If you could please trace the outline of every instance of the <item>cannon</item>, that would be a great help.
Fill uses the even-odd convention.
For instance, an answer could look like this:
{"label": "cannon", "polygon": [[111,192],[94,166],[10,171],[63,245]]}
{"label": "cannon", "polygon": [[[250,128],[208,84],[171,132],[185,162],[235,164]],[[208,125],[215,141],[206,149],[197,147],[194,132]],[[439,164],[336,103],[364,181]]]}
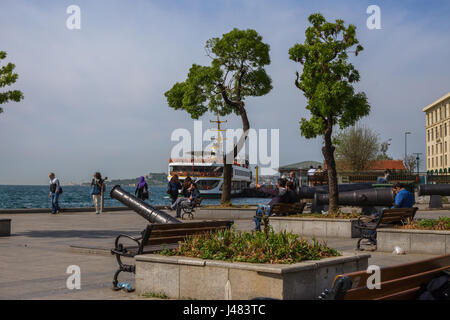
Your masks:
{"label": "cannon", "polygon": [[110,194],[111,198],[115,199],[119,201],[129,208],[136,212],[142,217],[147,220],[151,223],[180,223],[182,222],[167,213],[163,211],[157,209],[149,205],[143,201],[137,198],[131,194],[120,187],[120,185],[116,185],[116,186],[112,188]]}
{"label": "cannon", "polygon": [[418,190],[418,195],[420,196],[424,196],[429,195],[430,197],[429,208],[442,208],[442,196],[450,196],[450,185],[448,184],[431,184],[427,185],[419,185]]}
{"label": "cannon", "polygon": [[[178,247],[178,242],[189,236],[208,233],[231,228],[233,221],[210,221],[183,223],[162,210],[158,210],[124,190],[118,185],[112,188],[110,194],[111,198],[116,199],[134,211],[149,222],[147,226],[141,233],[139,237],[123,234],[118,235],[115,240],[115,247],[111,250],[111,254],[115,256],[119,266],[113,277],[113,290],[119,290],[124,287],[128,291],[135,291],[130,285],[119,286],[118,277],[121,272],[136,273],[136,265],[122,263],[122,258],[132,258],[138,255],[149,253],[164,249]],[[125,242],[131,242],[131,245],[125,245]]]}
{"label": "cannon", "polygon": [[[329,186],[327,185],[323,185],[325,186],[321,186],[313,187],[303,186],[299,188],[299,197],[302,199],[314,199],[315,192],[316,193],[329,193]],[[339,192],[354,191],[354,190],[369,189],[373,188],[373,183],[353,183],[351,184],[339,184],[338,187]]]}
{"label": "cannon", "polygon": [[[390,206],[393,204],[395,197],[393,190],[390,188],[376,188],[372,189],[356,190],[353,191],[339,192],[339,198],[338,203],[339,205],[354,206],[363,207],[363,212],[367,214],[372,213],[373,207],[380,206]],[[322,206],[329,204],[329,193],[316,193],[314,197],[313,204],[313,208],[319,208]]]}
{"label": "cannon", "polygon": [[419,185],[418,190],[418,195],[420,196],[429,195],[450,196],[450,184],[431,184],[427,185]]}

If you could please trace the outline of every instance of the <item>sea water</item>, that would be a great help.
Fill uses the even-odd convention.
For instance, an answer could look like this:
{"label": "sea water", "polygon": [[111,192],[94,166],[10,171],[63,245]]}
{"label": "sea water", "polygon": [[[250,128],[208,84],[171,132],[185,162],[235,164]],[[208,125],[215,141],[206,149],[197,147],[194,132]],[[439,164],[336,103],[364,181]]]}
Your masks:
{"label": "sea water", "polygon": [[[27,208],[51,208],[51,203],[49,196],[49,186],[13,185],[0,185],[0,209]],[[60,195],[59,202],[61,208],[84,207],[92,207],[94,203],[90,194],[91,186],[62,186],[64,193]],[[149,189],[151,192],[150,199],[146,201],[151,205],[170,205],[171,202],[166,193],[167,186],[154,186],[150,185]],[[233,204],[266,204],[271,199],[259,198],[232,198]],[[124,206],[119,201],[110,197],[109,193],[112,186],[108,186],[105,195],[105,207],[112,206]],[[220,203],[220,199],[204,199],[202,204],[210,204],[215,205]],[[133,194],[136,188],[131,186],[122,186],[123,189]]]}

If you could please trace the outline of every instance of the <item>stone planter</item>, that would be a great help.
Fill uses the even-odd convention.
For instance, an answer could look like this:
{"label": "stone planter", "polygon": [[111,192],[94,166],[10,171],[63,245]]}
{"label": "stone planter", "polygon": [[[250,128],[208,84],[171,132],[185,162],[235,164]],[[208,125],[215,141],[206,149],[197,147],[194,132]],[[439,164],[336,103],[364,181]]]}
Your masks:
{"label": "stone planter", "polygon": [[217,219],[234,220],[247,219],[245,220],[251,219],[255,216],[256,212],[256,208],[209,208],[201,207],[196,209],[194,215],[194,219]]}
{"label": "stone planter", "polygon": [[11,232],[11,219],[0,219],[0,237],[5,236],[10,236]]}
{"label": "stone planter", "polygon": [[379,228],[377,231],[377,250],[382,251],[392,252],[395,246],[398,246],[402,248],[408,253],[434,254],[439,255],[450,254],[450,231],[421,230],[386,228]]}
{"label": "stone planter", "polygon": [[355,227],[357,223],[357,219],[341,219],[297,217],[274,217],[270,217],[270,224],[273,228],[275,232],[285,231],[294,233],[303,236],[318,237],[327,238],[325,237],[334,238],[360,238],[360,230]]}
{"label": "stone planter", "polygon": [[136,256],[136,290],[138,294],[151,292],[156,293],[165,293],[169,298],[184,299],[206,299],[210,300],[247,299],[258,297],[264,297],[280,299],[314,299],[324,290],[330,287],[335,276],[339,274],[367,269],[369,254],[355,254],[329,258],[317,261],[309,261],[288,265],[237,263],[173,256],[172,257],[151,254]]}

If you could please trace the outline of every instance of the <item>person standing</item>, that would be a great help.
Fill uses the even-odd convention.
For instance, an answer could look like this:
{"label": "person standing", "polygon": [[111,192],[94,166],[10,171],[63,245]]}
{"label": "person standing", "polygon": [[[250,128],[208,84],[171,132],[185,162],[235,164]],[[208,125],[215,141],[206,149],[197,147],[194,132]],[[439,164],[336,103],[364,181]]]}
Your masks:
{"label": "person standing", "polygon": [[137,196],[137,198],[143,201],[150,198],[149,197],[148,185],[143,176],[142,175],[139,179],[139,183],[137,185],[135,192],[135,196]]}
{"label": "person standing", "polygon": [[289,181],[293,184],[292,189],[294,192],[298,192],[299,186],[299,180],[296,176],[295,172],[293,171],[292,170],[289,174],[288,182]]}
{"label": "person standing", "polygon": [[168,184],[168,187],[167,192],[169,195],[171,199],[171,203],[173,204],[177,199],[179,194],[179,190],[182,189],[182,186],[180,182],[177,174],[174,174],[170,180]]}
{"label": "person standing", "polygon": [[59,201],[59,197],[62,192],[62,189],[60,185],[59,179],[56,178],[54,173],[52,171],[49,175],[50,181],[50,189],[49,198],[51,198],[52,210],[52,214],[56,214],[60,213]]}
{"label": "person standing", "polygon": [[92,181],[91,182],[91,194],[93,198],[96,214],[100,214],[102,212],[101,201],[101,194],[103,186],[103,180],[100,172],[96,172],[93,177]]}

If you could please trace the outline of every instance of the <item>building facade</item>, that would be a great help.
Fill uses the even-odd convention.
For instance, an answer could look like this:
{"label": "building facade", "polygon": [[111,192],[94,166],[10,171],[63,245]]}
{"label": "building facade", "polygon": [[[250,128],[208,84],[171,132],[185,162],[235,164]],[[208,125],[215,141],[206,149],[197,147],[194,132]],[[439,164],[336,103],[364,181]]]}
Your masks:
{"label": "building facade", "polygon": [[450,173],[450,92],[422,109],[422,110],[426,115],[426,160],[427,172],[438,173]]}

